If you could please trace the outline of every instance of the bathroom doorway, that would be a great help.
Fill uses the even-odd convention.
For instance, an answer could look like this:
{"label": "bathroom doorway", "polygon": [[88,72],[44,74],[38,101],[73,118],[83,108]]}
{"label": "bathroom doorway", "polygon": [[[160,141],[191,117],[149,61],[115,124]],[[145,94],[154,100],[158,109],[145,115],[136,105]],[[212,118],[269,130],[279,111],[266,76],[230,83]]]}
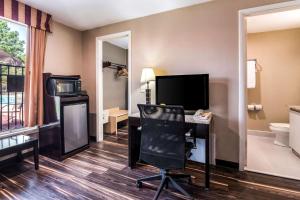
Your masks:
{"label": "bathroom doorway", "polygon": [[291,134],[295,134],[295,130],[291,132],[291,126],[295,127],[290,122],[291,113],[295,113],[300,103],[300,58],[296,52],[300,52],[300,8],[295,8],[291,9],[282,9],[250,16],[245,18],[245,23],[247,30],[245,41],[246,41],[247,58],[246,73],[247,75],[245,101],[247,102],[246,119],[246,135],[245,170],[260,173],[300,180],[300,161],[299,152],[297,152],[298,147],[293,146],[291,140]]}

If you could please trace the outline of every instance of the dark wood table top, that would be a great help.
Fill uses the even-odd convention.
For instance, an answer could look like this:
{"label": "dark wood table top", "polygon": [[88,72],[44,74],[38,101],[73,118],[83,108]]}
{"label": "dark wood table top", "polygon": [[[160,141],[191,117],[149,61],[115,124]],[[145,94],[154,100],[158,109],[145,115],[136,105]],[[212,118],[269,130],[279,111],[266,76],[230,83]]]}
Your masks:
{"label": "dark wood table top", "polygon": [[13,136],[5,138],[0,139],[0,150],[2,150],[19,145],[20,145],[37,140],[39,140],[35,137],[34,137],[26,135],[15,135],[17,136]]}

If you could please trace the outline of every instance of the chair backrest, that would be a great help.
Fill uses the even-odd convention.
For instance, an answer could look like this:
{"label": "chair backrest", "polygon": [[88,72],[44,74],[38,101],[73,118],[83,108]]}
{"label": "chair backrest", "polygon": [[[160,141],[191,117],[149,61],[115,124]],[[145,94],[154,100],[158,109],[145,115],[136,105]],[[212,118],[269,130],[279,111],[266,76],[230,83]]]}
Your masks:
{"label": "chair backrest", "polygon": [[185,162],[185,119],[184,110],[182,106],[165,106],[151,105],[139,104],[138,107],[140,111],[141,125],[142,126],[141,135],[140,160],[144,161],[148,163],[161,169],[179,169],[184,168]]}

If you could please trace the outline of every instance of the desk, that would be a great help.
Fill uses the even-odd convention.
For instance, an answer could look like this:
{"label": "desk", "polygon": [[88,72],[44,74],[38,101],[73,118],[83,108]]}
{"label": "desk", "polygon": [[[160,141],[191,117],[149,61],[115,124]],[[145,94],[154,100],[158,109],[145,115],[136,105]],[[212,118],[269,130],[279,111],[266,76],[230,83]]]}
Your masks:
{"label": "desk", "polygon": [[[208,120],[195,121],[192,115],[186,115],[185,117],[185,121],[186,129],[188,130],[193,129],[193,133],[195,134],[196,138],[205,139],[205,182],[204,184],[206,189],[209,189],[210,185],[210,146],[209,148],[210,140],[209,142],[211,126],[212,118],[211,116]],[[140,117],[139,113],[129,115],[128,132],[128,165],[130,168],[134,168],[136,164],[139,159],[140,145],[141,138],[141,134],[138,128],[140,125]]]}

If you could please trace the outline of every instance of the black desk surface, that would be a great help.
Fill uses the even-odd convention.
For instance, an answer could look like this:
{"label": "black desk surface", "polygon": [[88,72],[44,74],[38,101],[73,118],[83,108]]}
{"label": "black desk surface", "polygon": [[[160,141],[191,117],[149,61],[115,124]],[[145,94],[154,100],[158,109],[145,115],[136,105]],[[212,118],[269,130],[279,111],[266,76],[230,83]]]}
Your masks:
{"label": "black desk surface", "polygon": [[[212,114],[208,119],[196,120],[193,118],[193,115],[185,115],[185,121],[186,123],[199,124],[205,124],[210,125],[212,121],[212,117],[213,119]],[[140,113],[133,113],[135,114],[130,114],[129,117],[138,118],[140,118]]]}

